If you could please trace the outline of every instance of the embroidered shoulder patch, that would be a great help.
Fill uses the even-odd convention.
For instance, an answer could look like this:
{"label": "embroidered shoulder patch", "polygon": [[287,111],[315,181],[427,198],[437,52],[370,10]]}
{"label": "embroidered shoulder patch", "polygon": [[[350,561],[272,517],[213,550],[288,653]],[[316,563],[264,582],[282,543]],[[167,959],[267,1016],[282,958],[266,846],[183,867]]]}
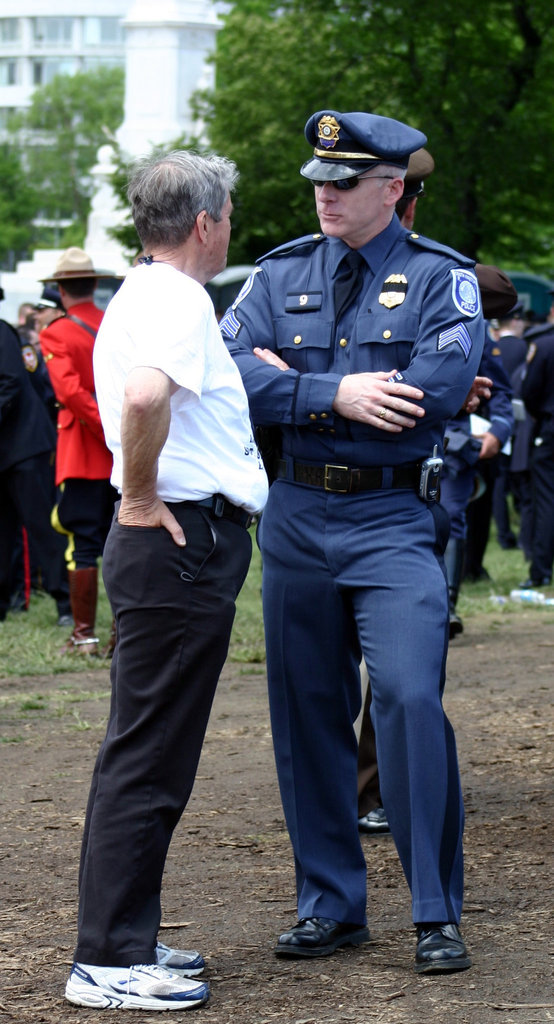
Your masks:
{"label": "embroidered shoulder patch", "polygon": [[249,276],[242,286],[231,307],[219,323],[220,330],[223,336],[235,340],[242,326],[235,313],[235,311],[240,302],[249,294],[252,288],[256,274],[260,272],[261,268],[255,268]]}
{"label": "embroidered shoulder patch", "polygon": [[232,309],[235,310],[239,303],[248,295],[252,288],[256,274],[260,272],[262,268],[256,267],[244,283],[239,292],[232,305]]}
{"label": "embroidered shoulder patch", "polygon": [[476,316],[479,312],[481,307],[479,286],[475,274],[468,270],[457,269],[451,269],[452,279],[452,298],[457,309],[463,314],[470,317]]}
{"label": "embroidered shoulder patch", "polygon": [[456,343],[460,345],[464,354],[466,361],[472,349],[472,339],[466,327],[463,323],[459,323],[440,334],[438,339],[437,350],[440,351],[450,345]]}

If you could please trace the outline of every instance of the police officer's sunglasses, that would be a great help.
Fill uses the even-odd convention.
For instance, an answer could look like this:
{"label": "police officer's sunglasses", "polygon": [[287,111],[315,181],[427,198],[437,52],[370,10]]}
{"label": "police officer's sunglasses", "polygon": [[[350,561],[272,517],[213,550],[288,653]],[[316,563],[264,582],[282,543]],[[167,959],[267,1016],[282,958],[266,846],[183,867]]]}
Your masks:
{"label": "police officer's sunglasses", "polygon": [[322,187],[327,184],[331,184],[335,188],[340,191],[346,191],[356,188],[361,180],[374,179],[378,178],[383,179],[393,180],[394,176],[388,175],[381,175],[365,174],[363,175],[357,175],[347,178],[329,181],[318,180],[310,179],[312,184],[316,187]]}

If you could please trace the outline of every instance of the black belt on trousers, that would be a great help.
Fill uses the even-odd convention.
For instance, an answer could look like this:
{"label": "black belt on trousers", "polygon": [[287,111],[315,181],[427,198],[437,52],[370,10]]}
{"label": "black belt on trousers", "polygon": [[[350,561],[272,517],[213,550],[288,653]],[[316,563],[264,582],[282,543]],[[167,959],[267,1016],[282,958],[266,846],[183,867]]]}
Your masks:
{"label": "black belt on trousers", "polygon": [[[366,490],[380,489],[384,487],[418,489],[420,477],[421,467],[419,463],[405,464],[391,468],[392,476],[390,483],[383,484],[384,475],[381,467],[362,468],[328,464],[324,465],[311,465],[292,461],[293,472],[292,479],[296,482],[322,488],[326,491],[334,493],[354,493]],[[277,478],[289,478],[288,468],[290,464],[282,458],[277,465]]]}
{"label": "black belt on trousers", "polygon": [[196,501],[187,501],[182,503],[192,507],[197,506],[209,509],[215,518],[224,518],[247,528],[252,524],[254,517],[252,514],[228,501],[224,496],[217,494],[208,498]]}

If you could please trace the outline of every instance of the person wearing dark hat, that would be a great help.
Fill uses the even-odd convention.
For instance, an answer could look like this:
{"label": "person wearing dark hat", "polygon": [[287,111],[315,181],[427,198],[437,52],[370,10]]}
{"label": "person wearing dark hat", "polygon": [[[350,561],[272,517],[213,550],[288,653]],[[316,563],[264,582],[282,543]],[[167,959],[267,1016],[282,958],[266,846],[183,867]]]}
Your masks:
{"label": "person wearing dark hat", "polygon": [[[12,592],[10,606],[16,610],[26,610],[29,606],[31,590],[41,590],[45,582],[47,588],[54,588],[58,610],[58,625],[66,627],[72,625],[67,574],[64,556],[65,544],[60,534],[54,531],[50,523],[52,508],[55,503],[54,460],[52,456],[40,465],[40,471],[43,477],[40,489],[33,489],[29,494],[30,505],[17,532],[17,538],[12,548]],[[22,359],[33,388],[49,415],[54,431],[54,451],[56,435],[57,403],[48,372],[38,341],[38,322],[39,314],[33,306],[33,312],[27,316],[27,324],[18,328],[17,333],[20,340]],[[43,525],[45,520],[47,524],[46,530]]]}
{"label": "person wearing dark hat", "polygon": [[[390,835],[390,829],[381,796],[377,758],[375,733],[370,715],[371,689],[366,666],[362,660],[360,670],[362,687],[363,709],[359,727],[358,768],[358,828],[361,833],[373,836]],[[435,165],[433,157],[426,149],[421,148],[410,155],[404,181],[404,190],[395,207],[396,213],[403,227],[413,229],[418,200],[425,195],[424,182],[434,169]]]}
{"label": "person wearing dark hat", "polygon": [[554,556],[554,289],[551,293],[552,302],[546,323],[530,328],[525,337],[529,347],[521,383],[521,394],[527,411],[535,420],[532,442],[530,463],[532,495],[533,534],[529,576],[521,585],[526,588],[551,585]]}
{"label": "person wearing dark hat", "polygon": [[447,515],[436,500],[445,423],[464,403],[480,363],[485,333],[473,261],[402,227],[396,213],[410,155],[426,143],[424,134],[398,121],[368,113],[322,110],[309,118],[304,132],[314,151],[300,172],[313,186],[321,231],[285,244],[264,256],[219,325],[244,379],[254,424],[280,429],[281,456],[260,525],[270,707],[279,784],[295,858],[299,921],[279,937],[275,950],[278,957],[318,957],[369,940],[366,918],[366,867],[357,827],[357,743],[353,724],[361,705],[359,662],[363,655],[372,681],[374,719],[385,809],[412,896],[412,915],[417,928],[416,973],[465,970],[471,963],[459,929],[463,897],[463,808],[453,730],[442,707],[448,632],[448,600],[443,557],[448,529]]}
{"label": "person wearing dark hat", "polygon": [[37,329],[38,333],[59,317],[66,315],[58,288],[45,284],[42,291],[41,297],[34,307]]}
{"label": "person wearing dark hat", "polygon": [[94,291],[99,275],[87,254],[79,247],[71,247],[62,254],[51,277],[43,279],[44,284],[57,287],[65,315],[53,321],[40,332],[40,343],[59,406],[56,460],[56,482],[61,492],[56,511],[59,528],[68,535],[66,558],[69,572],[70,596],[74,627],[65,647],[66,653],[97,654],[99,642],[95,630],[98,583],[97,561],[101,554],[111,523],[116,492],[110,483],[112,456],[106,446],[96,398],[93,371],[93,347],[103,313],[94,303]]}
{"label": "person wearing dark hat", "polygon": [[[451,639],[463,630],[463,624],[456,608],[464,566],[468,558],[466,549],[467,511],[474,487],[478,462],[482,468],[482,476],[492,480],[497,470],[497,456],[514,429],[510,384],[499,357],[500,353],[487,330],[479,375],[492,382],[492,390],[486,399],[487,404],[479,403],[472,410],[491,422],[480,438],[472,438],[468,411],[464,405],[446,427],[447,446],[440,500],[450,515],[451,530],[445,553],[445,560],[449,589],[450,618],[449,631]],[[496,266],[476,264],[475,268],[484,314],[488,319],[507,313],[517,298],[517,293],[508,276]],[[404,193],[396,208],[397,213],[405,227],[413,228],[418,198],[424,194],[424,181],[434,171],[434,160],[427,150],[422,149],[411,155],[407,171]],[[474,526],[470,551],[474,561],[480,563],[487,543],[492,504],[492,483],[472,520]],[[383,831],[386,821],[378,808],[375,815],[360,819],[361,831]]]}
{"label": "person wearing dark hat", "polygon": [[[387,816],[382,805],[374,729],[370,714],[371,690],[366,669],[363,663],[360,668],[362,680],[362,693],[367,686],[361,720],[358,757],[358,826],[361,833],[374,836],[390,833]],[[513,300],[515,293],[513,284],[505,273],[493,265],[476,264],[475,268],[485,317],[504,313]],[[482,400],[491,400],[495,385],[499,390],[493,401],[493,407],[497,408],[497,400],[502,410],[508,411],[508,400],[505,381],[499,380],[496,368],[484,351],[480,369],[478,393],[465,402],[457,418],[469,435],[469,413],[476,412]],[[449,539],[446,550],[445,559],[449,586],[450,618],[449,630],[450,636],[455,635],[462,623],[456,612],[456,603],[462,565],[448,558],[457,547]],[[487,371],[494,375],[494,380],[486,376]],[[485,344],[490,349],[490,339]],[[462,494],[462,502],[465,498],[465,490]],[[448,466],[448,451],[445,460]],[[449,423],[447,431],[453,427]]]}

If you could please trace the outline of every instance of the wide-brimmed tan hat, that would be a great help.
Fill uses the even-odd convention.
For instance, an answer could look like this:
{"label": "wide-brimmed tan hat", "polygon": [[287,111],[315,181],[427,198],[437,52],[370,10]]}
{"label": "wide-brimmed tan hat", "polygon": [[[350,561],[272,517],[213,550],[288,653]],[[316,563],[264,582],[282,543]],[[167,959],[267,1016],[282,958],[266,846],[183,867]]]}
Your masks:
{"label": "wide-brimmed tan hat", "polygon": [[43,283],[72,279],[95,278],[110,278],[115,276],[112,272],[95,269],[91,259],[81,248],[74,246],[67,249],[58,259],[55,270],[51,276],[41,279]]}

